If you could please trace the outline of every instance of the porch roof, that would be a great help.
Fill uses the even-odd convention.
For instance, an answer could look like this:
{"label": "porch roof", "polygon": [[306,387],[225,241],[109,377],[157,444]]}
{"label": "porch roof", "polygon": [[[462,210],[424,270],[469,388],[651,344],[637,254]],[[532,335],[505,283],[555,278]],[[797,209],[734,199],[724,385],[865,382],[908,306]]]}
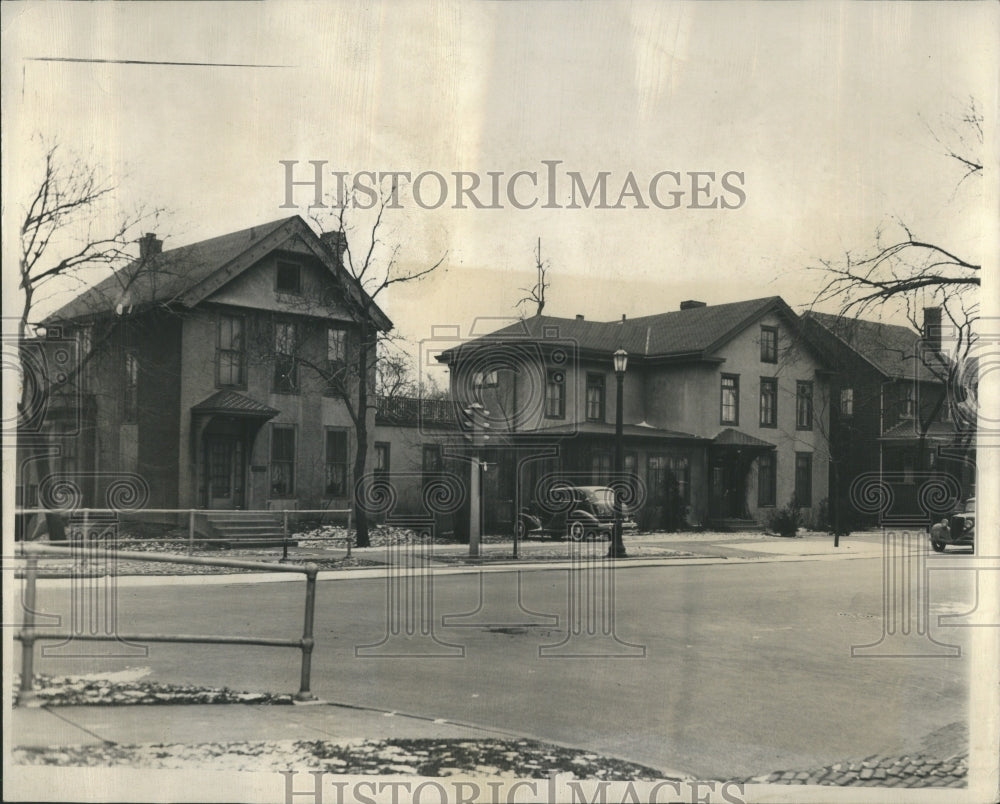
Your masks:
{"label": "porch roof", "polygon": [[757,438],[733,428],[726,428],[719,433],[712,440],[714,446],[767,449],[776,449],[776,445],[762,439]]}
{"label": "porch roof", "polygon": [[[544,434],[562,435],[575,433],[583,435],[615,437],[615,425],[603,422],[586,421],[540,428],[527,432],[531,434],[546,435]],[[627,438],[642,438],[664,440],[706,441],[703,437],[688,433],[658,428],[647,424],[623,424],[623,436]]]}
{"label": "porch roof", "polygon": [[[958,440],[960,437],[973,435],[973,432],[961,432],[953,421],[934,421],[927,426],[925,438],[940,442],[950,442]],[[920,440],[919,425],[915,420],[905,419],[883,433],[879,440],[884,441],[910,441],[915,442]]]}
{"label": "porch roof", "polygon": [[223,390],[215,393],[190,408],[193,414],[202,414],[207,415],[222,414],[255,418],[270,419],[280,412],[243,394],[229,390]]}

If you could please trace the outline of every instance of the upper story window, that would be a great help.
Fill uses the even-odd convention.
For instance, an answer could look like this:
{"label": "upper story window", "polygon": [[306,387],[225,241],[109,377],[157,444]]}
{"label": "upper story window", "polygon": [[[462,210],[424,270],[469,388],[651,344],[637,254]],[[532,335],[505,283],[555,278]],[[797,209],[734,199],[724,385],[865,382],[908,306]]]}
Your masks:
{"label": "upper story window", "polygon": [[276,270],[275,291],[282,293],[300,294],[301,290],[301,267],[298,263],[288,261],[278,260],[276,264]]}
{"label": "upper story window", "polygon": [[217,384],[222,387],[244,387],[246,382],[245,377],[245,367],[246,363],[244,329],[245,325],[243,316],[225,315],[220,315],[218,322],[216,366],[217,364]]}
{"label": "upper story window", "polygon": [[854,408],[854,403],[853,388],[849,387],[841,388],[840,395],[840,412],[842,416],[847,417],[853,416]]}
{"label": "upper story window", "polygon": [[139,363],[138,358],[135,352],[129,351],[124,354],[123,379],[123,423],[136,423],[138,416],[138,397]]}
{"label": "upper story window", "polygon": [[545,404],[545,418],[565,418],[566,393],[565,376],[564,371],[557,369],[548,371],[547,378]]}
{"label": "upper story window", "polygon": [[739,375],[722,374],[721,381],[720,420],[721,424],[729,424],[738,425],[739,421]]}
{"label": "upper story window", "polygon": [[327,331],[327,360],[332,365],[342,365],[346,363],[347,359],[347,333],[346,329],[338,327],[329,327]]}
{"label": "upper story window", "polygon": [[769,326],[761,326],[760,343],[760,358],[762,362],[771,363],[777,363],[778,357],[778,332],[777,327]]}
{"label": "upper story window", "polygon": [[297,329],[295,323],[278,321],[274,328],[274,367],[273,388],[276,393],[294,393],[298,390],[296,353],[297,347]]}
{"label": "upper story window", "polygon": [[902,416],[905,418],[912,418],[915,416],[916,404],[916,392],[913,384],[908,384],[904,386],[904,391],[902,403]]}
{"label": "upper story window", "polygon": [[797,381],[796,408],[796,429],[801,430],[811,430],[813,426],[813,383],[810,381]]}
{"label": "upper story window", "polygon": [[591,421],[598,421],[603,422],[605,418],[605,400],[606,378],[604,374],[588,373],[586,380],[586,420]]}
{"label": "upper story window", "polygon": [[761,378],[760,385],[760,426],[765,427],[777,427],[777,422],[778,383],[776,378]]}

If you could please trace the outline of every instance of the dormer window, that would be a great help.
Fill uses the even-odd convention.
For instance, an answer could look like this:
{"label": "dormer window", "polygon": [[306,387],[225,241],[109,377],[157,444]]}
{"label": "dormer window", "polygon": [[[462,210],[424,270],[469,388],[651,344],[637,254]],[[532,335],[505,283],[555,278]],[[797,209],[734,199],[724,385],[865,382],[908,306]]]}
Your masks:
{"label": "dormer window", "polygon": [[301,290],[301,271],[299,263],[278,260],[276,264],[276,279],[275,288],[278,293],[300,294]]}

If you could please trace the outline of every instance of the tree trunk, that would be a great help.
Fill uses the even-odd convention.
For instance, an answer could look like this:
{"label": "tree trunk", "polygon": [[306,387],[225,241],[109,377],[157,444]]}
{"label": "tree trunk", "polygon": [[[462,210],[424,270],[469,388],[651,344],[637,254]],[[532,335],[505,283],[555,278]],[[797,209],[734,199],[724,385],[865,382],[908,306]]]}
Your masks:
{"label": "tree trunk", "polygon": [[367,327],[363,326],[359,344],[358,367],[358,401],[356,423],[356,454],[354,464],[354,502],[356,529],[356,547],[370,547],[369,525],[366,506],[364,500],[363,480],[365,476],[368,435],[367,423],[368,407],[368,354],[369,348]]}

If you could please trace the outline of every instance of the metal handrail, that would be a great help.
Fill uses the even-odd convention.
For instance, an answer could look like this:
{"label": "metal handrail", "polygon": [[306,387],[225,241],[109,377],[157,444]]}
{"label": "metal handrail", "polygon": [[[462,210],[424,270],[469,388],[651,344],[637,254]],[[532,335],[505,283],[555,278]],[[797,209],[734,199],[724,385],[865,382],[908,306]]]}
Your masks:
{"label": "metal handrail", "polygon": [[[314,646],[314,621],[316,585],[318,566],[312,562],[302,565],[201,557],[156,553],[152,554],[96,548],[65,547],[26,543],[21,546],[26,559],[24,603],[24,621],[21,628],[14,636],[22,645],[21,681],[17,696],[17,705],[28,706],[42,705],[33,687],[34,642],[45,640],[63,640],[191,643],[230,644],[299,648],[302,653],[300,688],[294,697],[299,701],[317,700],[310,690],[312,653]],[[88,557],[136,558],[145,561],[201,566],[216,566],[274,572],[299,573],[306,575],[306,588],[303,632],[301,639],[285,639],[221,635],[105,634],[38,631],[35,626],[38,564],[40,558],[82,555]]]}

